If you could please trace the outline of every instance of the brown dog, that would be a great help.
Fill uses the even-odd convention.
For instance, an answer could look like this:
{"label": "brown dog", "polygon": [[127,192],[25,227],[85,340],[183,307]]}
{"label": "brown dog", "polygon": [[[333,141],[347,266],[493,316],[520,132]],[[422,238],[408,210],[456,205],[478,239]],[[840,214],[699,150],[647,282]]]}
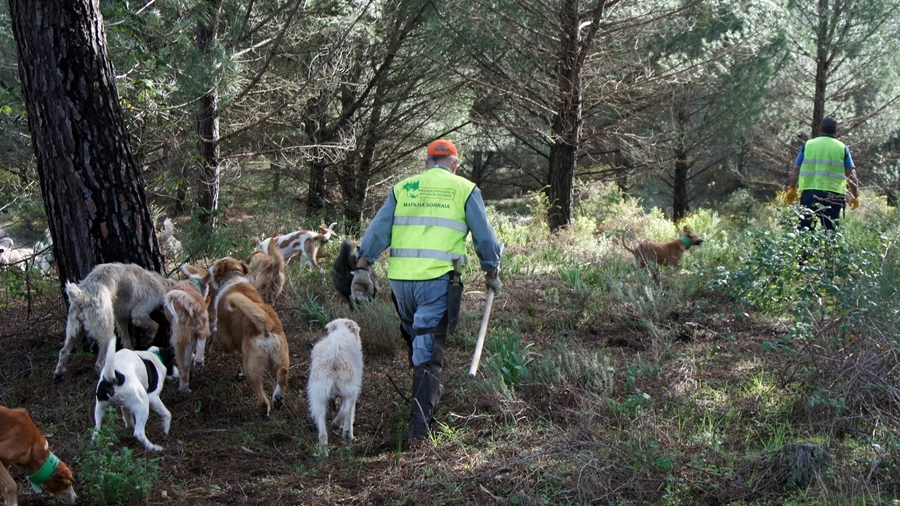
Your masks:
{"label": "brown dog", "polygon": [[635,263],[639,267],[644,267],[654,264],[669,266],[677,266],[686,250],[693,246],[701,246],[704,240],[691,231],[685,226],[681,238],[662,243],[648,242],[640,242],[634,249],[630,248],[622,240],[622,246],[627,250],[633,254]]}
{"label": "brown dog", "polygon": [[[215,301],[217,320],[216,340],[227,352],[240,351],[243,357],[243,371],[252,389],[259,399],[258,410],[263,416],[269,416],[271,403],[277,408],[281,405],[286,390],[290,365],[288,344],[282,324],[273,308],[264,302],[261,295],[248,278],[249,266],[244,262],[228,257],[213,262],[211,269],[213,287],[217,293]],[[276,379],[276,386],[272,395],[272,403],[267,399],[262,386],[262,377],[266,372]]]}
{"label": "brown dog", "polygon": [[171,322],[171,344],[175,350],[175,356],[179,374],[179,392],[190,393],[189,383],[192,364],[197,371],[203,369],[206,342],[211,334],[206,300],[211,274],[207,271],[185,264],[181,269],[183,275],[188,277],[178,282],[166,293],[164,306],[167,319]]}
{"label": "brown dog", "polygon": [[254,251],[249,260],[249,268],[253,284],[264,298],[267,303],[273,304],[283,289],[285,282],[285,262],[277,243],[278,235],[268,243],[268,252],[258,250]]}
{"label": "brown dog", "polygon": [[16,506],[17,502],[17,485],[8,471],[11,466],[16,465],[27,471],[33,487],[39,488],[52,494],[65,504],[75,504],[76,495],[73,489],[74,478],[70,468],[50,451],[47,441],[24,409],[11,409],[0,405],[0,465],[0,490],[6,505]]}

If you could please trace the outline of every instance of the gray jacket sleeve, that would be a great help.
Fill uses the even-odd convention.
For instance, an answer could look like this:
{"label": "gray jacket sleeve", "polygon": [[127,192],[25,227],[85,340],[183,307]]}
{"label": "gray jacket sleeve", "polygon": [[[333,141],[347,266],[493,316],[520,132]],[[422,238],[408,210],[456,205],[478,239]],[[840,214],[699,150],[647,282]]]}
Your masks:
{"label": "gray jacket sleeve", "polygon": [[390,247],[394,212],[397,204],[393,191],[390,191],[388,197],[383,205],[376,214],[366,231],[362,240],[358,248],[357,256],[365,258],[370,264],[374,264],[382,252]]}
{"label": "gray jacket sleeve", "polygon": [[465,205],[466,221],[471,232],[476,253],[481,262],[481,269],[486,272],[495,270],[499,268],[501,251],[495,232],[487,220],[486,212],[480,189],[476,187],[470,195]]}

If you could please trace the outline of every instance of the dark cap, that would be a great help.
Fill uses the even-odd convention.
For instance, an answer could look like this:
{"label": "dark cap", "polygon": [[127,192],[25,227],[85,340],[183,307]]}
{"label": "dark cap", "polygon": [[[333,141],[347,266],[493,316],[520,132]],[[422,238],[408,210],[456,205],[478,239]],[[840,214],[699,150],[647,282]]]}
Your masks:
{"label": "dark cap", "polygon": [[830,134],[832,135],[836,133],[837,127],[837,120],[831,117],[825,117],[821,122],[820,127],[821,133]]}

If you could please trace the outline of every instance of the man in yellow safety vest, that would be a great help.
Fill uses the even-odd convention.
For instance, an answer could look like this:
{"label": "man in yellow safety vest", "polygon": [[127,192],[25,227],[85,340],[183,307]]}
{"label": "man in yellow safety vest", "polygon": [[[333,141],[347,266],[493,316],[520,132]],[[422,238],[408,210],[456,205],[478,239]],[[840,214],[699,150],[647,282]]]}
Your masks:
{"label": "man in yellow safety vest", "polygon": [[[794,204],[797,200],[797,193],[800,192],[800,205],[814,211],[826,229],[833,230],[838,223],[841,212],[846,204],[852,209],[856,209],[859,204],[857,175],[849,148],[835,138],[837,133],[837,122],[834,118],[826,117],[821,122],[819,136],[806,142],[800,151],[791,170],[786,198],[788,204]],[[813,215],[805,213],[801,219],[800,230],[814,228]],[[849,189],[850,199],[845,198]]]}
{"label": "man in yellow safety vest", "polygon": [[457,149],[450,140],[438,139],[427,146],[425,172],[408,178],[396,184],[366,231],[358,249],[358,262],[351,287],[352,293],[374,294],[374,288],[368,268],[385,249],[390,248],[388,271],[393,300],[401,321],[400,330],[408,346],[410,363],[413,368],[412,400],[407,444],[414,444],[425,439],[444,388],[440,382],[449,321],[458,317],[453,308],[458,312],[461,286],[455,278],[459,290],[451,290],[451,277],[457,265],[466,263],[466,239],[469,232],[485,278],[485,285],[499,294],[502,285],[499,275],[501,249],[493,229],[488,222],[481,193],[475,184],[456,174],[459,162]]}

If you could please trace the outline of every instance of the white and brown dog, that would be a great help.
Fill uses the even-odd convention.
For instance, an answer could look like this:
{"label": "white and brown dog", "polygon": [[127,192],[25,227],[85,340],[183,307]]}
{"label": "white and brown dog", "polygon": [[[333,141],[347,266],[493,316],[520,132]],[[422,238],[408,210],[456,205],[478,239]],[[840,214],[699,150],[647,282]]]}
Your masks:
{"label": "white and brown dog", "polygon": [[319,249],[322,243],[329,241],[333,237],[339,237],[332,229],[337,223],[332,223],[327,227],[320,225],[319,232],[305,230],[301,230],[278,236],[268,238],[260,242],[259,247],[260,251],[269,251],[269,242],[274,241],[278,247],[286,263],[290,263],[299,254],[303,262],[311,269],[316,269],[323,273],[323,269],[319,267],[318,261],[322,256]]}
{"label": "white and brown dog", "polygon": [[649,265],[676,266],[679,264],[684,252],[693,246],[701,246],[704,240],[685,226],[681,238],[662,243],[650,242],[640,242],[634,248],[630,248],[623,240],[621,245],[634,256],[635,265],[639,267],[645,267]]}
{"label": "white and brown dog", "polygon": [[171,414],[159,398],[166,376],[177,377],[178,373],[174,366],[174,352],[171,347],[160,349],[154,346],[145,351],[133,351],[125,348],[115,352],[116,340],[110,339],[105,350],[106,359],[96,388],[94,414],[95,424],[94,441],[98,437],[105,411],[108,406],[120,408],[123,420],[126,428],[133,427],[134,437],[141,442],[147,451],[159,451],[163,448],[149,441],[144,433],[151,408],[162,417],[162,426],[164,434],[168,434],[172,418]]}
{"label": "white and brown dog", "polygon": [[205,345],[211,334],[206,300],[211,274],[207,271],[186,264],[181,267],[182,274],[187,278],[174,284],[164,297],[165,314],[171,325],[171,344],[175,351],[175,357],[179,373],[179,392],[190,393],[189,383],[192,366],[197,371],[202,370],[205,362]]}
{"label": "white and brown dog", "polygon": [[35,253],[33,248],[16,248],[13,239],[8,236],[0,240],[0,268],[7,269],[11,266],[16,266],[24,272],[29,268],[29,262],[35,258]]}
{"label": "white and brown dog", "polygon": [[158,239],[162,252],[167,259],[172,260],[176,259],[182,254],[182,245],[180,241],[174,237],[175,231],[174,225],[170,218],[165,218],[162,226],[162,230],[158,235]]}
{"label": "white and brown dog", "polygon": [[327,448],[328,441],[326,415],[331,400],[340,397],[341,406],[332,422],[333,426],[342,425],[342,439],[353,440],[353,426],[355,415],[355,407],[361,391],[363,368],[362,346],[359,334],[360,329],[357,323],[348,319],[338,319],[327,323],[326,328],[328,334],[315,345],[311,354],[311,362],[307,390],[309,410],[318,430],[318,447],[320,456],[327,457],[328,453]]}
{"label": "white and brown dog", "polygon": [[48,442],[24,409],[11,409],[0,405],[0,492],[7,506],[17,506],[17,486],[9,472],[10,466],[15,465],[29,473],[28,479],[37,491],[43,490],[52,494],[65,504],[74,504],[77,497],[73,489],[74,477],[69,467],[50,451]]}
{"label": "white and brown dog", "polygon": [[285,262],[280,250],[277,246],[277,241],[269,241],[267,252],[259,250],[254,251],[249,260],[250,274],[253,284],[264,298],[267,303],[273,304],[282,291],[285,283]]}
{"label": "white and brown dog", "polygon": [[108,263],[98,265],[78,284],[66,282],[69,305],[65,343],[59,354],[58,362],[54,374],[54,380],[59,381],[66,371],[65,365],[72,350],[83,338],[85,332],[97,342],[99,352],[95,367],[98,372],[103,368],[107,343],[115,338],[115,330],[119,332],[124,348],[134,348],[128,328],[129,322],[146,330],[149,335],[155,335],[159,325],[150,315],[156,309],[163,305],[165,295],[174,283],[158,273],[146,270],[134,264]]}
{"label": "white and brown dog", "polygon": [[[290,364],[288,343],[281,323],[274,309],[264,302],[259,292],[248,278],[249,266],[244,262],[228,256],[213,263],[210,269],[213,287],[216,291],[215,306],[217,315],[216,340],[227,352],[241,352],[243,361],[243,372],[259,400],[258,410],[261,415],[268,417],[272,405],[280,407],[287,387]],[[262,387],[263,376],[268,373],[275,378],[276,384],[270,404]]]}

